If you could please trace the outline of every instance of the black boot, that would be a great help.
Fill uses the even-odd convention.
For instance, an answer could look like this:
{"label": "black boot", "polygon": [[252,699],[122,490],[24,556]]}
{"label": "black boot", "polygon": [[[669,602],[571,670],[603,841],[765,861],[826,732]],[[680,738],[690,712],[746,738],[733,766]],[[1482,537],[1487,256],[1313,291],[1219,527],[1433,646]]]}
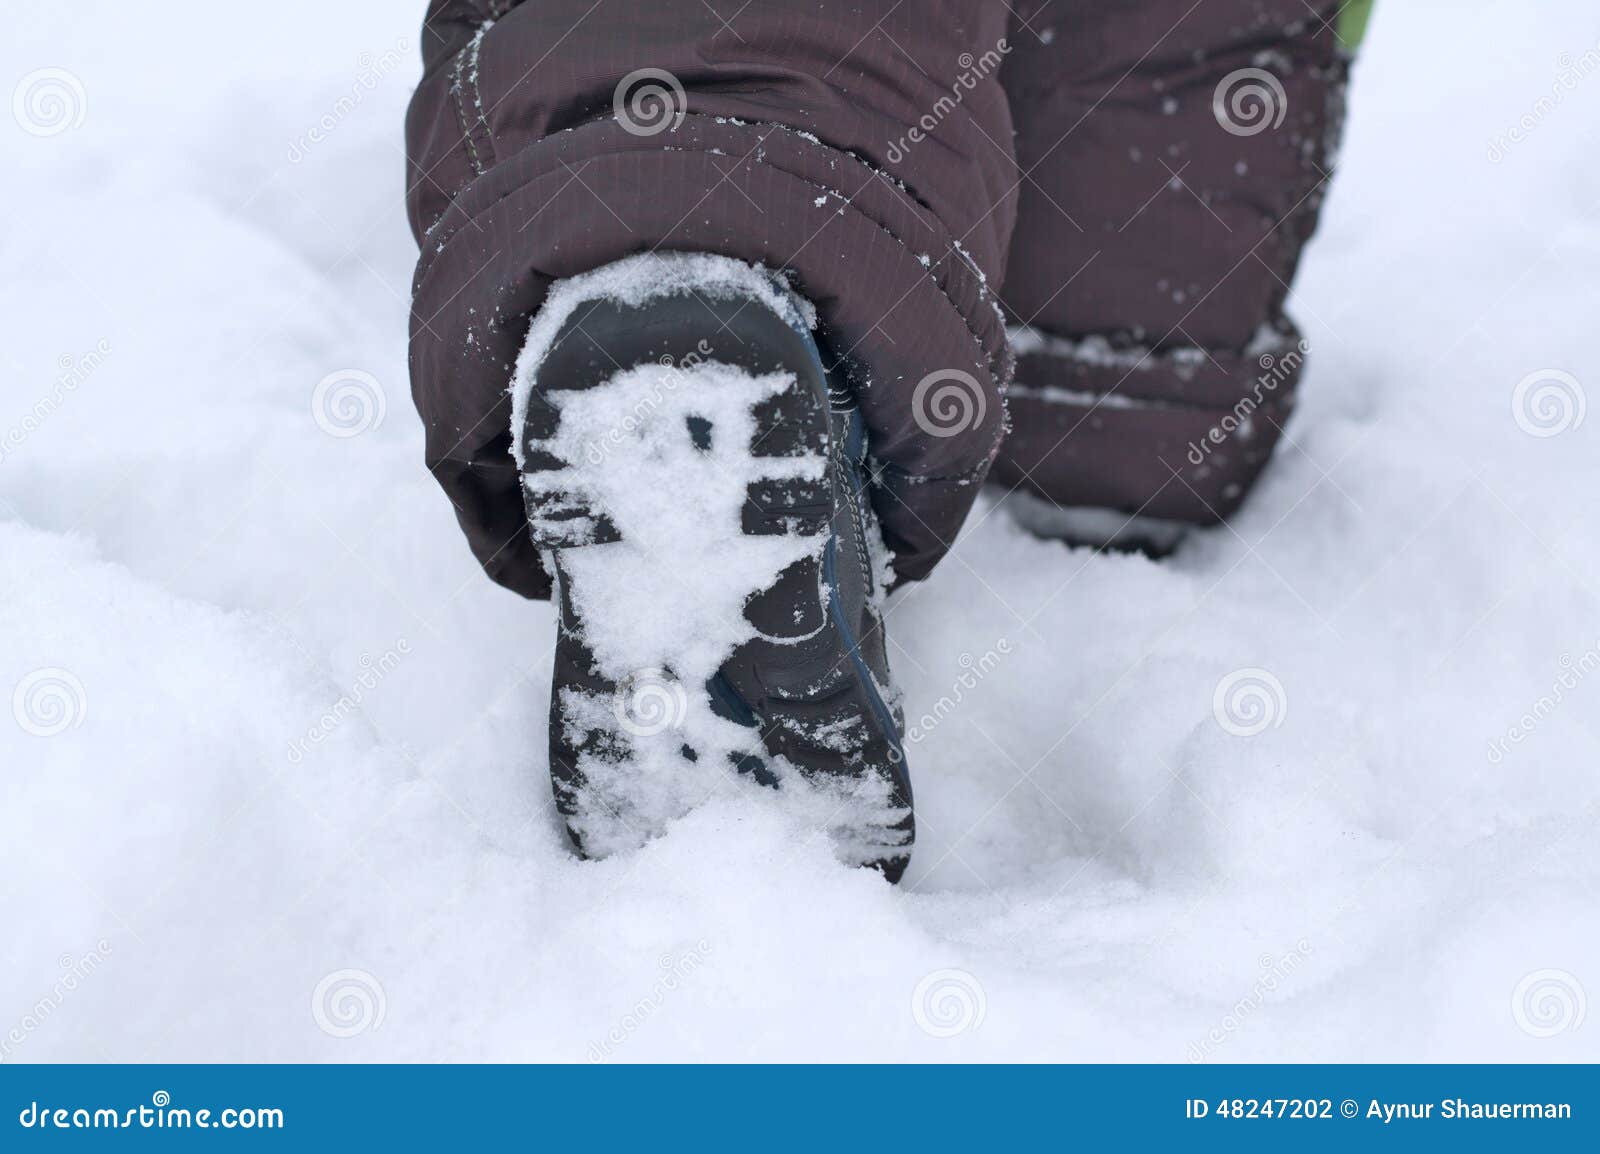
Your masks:
{"label": "black boot", "polygon": [[518,372],[517,439],[531,532],[556,578],[560,623],[551,704],[550,763],[556,799],[579,850],[598,856],[643,840],[698,802],[742,780],[783,787],[831,830],[841,855],[899,880],[913,840],[912,798],[878,610],[887,567],[865,491],[865,438],[859,415],[840,390],[833,391],[806,321],[810,310],[778,280],[726,261],[762,292],[731,282],[685,280],[656,295],[639,288],[617,299],[601,269],[588,300],[583,282],[569,282],[562,319],[544,351],[537,330]]}

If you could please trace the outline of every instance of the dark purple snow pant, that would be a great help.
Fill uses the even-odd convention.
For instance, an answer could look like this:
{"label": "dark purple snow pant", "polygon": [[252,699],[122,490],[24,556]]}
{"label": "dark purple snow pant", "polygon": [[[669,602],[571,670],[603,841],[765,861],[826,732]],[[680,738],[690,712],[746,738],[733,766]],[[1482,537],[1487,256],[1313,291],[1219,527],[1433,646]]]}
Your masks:
{"label": "dark purple snow pant", "polygon": [[475,553],[494,579],[528,596],[548,597],[550,585],[528,537],[510,446],[508,381],[528,324],[553,280],[647,251],[713,251],[782,270],[819,311],[824,352],[849,378],[868,424],[876,480],[872,497],[901,578],[924,577],[948,548],[986,477],[1056,502],[1205,524],[1233,513],[1270,454],[1293,401],[1304,349],[1283,308],[1303,245],[1314,228],[1340,126],[1347,64],[1332,26],[1339,0],[486,0],[432,0],[424,31],[425,73],[408,113],[408,211],[421,248],[411,329],[413,395],[427,428],[427,463],[452,500]]}

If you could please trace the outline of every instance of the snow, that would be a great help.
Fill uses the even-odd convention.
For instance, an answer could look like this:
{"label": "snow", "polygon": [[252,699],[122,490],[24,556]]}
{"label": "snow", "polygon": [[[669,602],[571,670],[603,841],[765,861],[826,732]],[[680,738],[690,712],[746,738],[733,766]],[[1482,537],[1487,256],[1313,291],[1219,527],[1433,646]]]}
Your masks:
{"label": "snow", "polygon": [[[0,282],[0,700],[0,805],[11,820],[0,846],[0,1056],[6,1060],[313,1059],[1584,1059],[1600,1059],[1588,998],[1599,996],[1600,513],[1594,504],[1600,427],[1577,402],[1600,378],[1592,334],[1600,188],[1588,139],[1600,102],[1592,77],[1530,121],[1568,59],[1595,46],[1590,4],[1551,0],[1508,19],[1486,4],[1379,4],[1357,77],[1343,170],[1291,304],[1312,345],[1302,402],[1267,483],[1230,526],[1196,536],[1164,564],[1033,541],[985,504],[936,578],[890,602],[891,649],[910,718],[939,718],[912,750],[921,838],[905,888],[848,868],[770,791],[712,798],[643,849],[591,864],[573,859],[551,809],[543,759],[552,617],[484,580],[422,463],[422,437],[407,400],[404,336],[413,248],[400,212],[398,130],[414,66],[382,72],[370,61],[413,48],[420,11],[375,1],[252,8],[248,29],[190,3],[154,22],[134,5],[31,6],[8,27],[0,76],[64,71],[61,130],[0,123],[8,212]],[[146,65],[151,53],[185,62],[182,84]],[[1418,60],[1483,60],[1493,65],[1418,72]],[[1238,686],[1273,717],[1228,707]]]}

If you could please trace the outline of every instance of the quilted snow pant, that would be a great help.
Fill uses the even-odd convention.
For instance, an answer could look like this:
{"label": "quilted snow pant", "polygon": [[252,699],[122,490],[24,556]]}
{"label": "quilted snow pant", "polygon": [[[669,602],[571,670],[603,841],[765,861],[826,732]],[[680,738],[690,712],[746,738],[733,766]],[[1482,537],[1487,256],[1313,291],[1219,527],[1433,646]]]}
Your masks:
{"label": "quilted snow pant", "polygon": [[870,434],[874,504],[901,578],[922,578],[943,557],[986,478],[1057,502],[1204,524],[1231,514],[1268,458],[1292,402],[1305,350],[1283,308],[1302,248],[1315,226],[1340,125],[1348,58],[1336,33],[1340,0],[498,0],[432,0],[423,31],[424,71],[407,120],[409,218],[421,247],[411,327],[412,392],[427,429],[427,464],[449,495],[475,554],[493,578],[530,597],[549,596],[549,581],[528,538],[510,446],[508,382],[520,344],[551,282],[638,252],[715,251],[782,270],[819,311],[821,344],[857,396]]}

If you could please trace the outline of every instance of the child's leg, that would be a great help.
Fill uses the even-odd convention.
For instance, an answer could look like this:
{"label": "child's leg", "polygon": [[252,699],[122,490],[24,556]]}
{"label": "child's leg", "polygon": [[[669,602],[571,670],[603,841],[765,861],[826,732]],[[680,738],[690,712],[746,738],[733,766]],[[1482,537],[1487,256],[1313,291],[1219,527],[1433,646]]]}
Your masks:
{"label": "child's leg", "polygon": [[[428,463],[452,499],[475,552],[494,578],[530,596],[549,596],[550,584],[527,532],[510,451],[507,382],[518,349],[550,283],[644,251],[699,251],[783,269],[819,311],[823,350],[844,363],[862,407],[877,465],[872,494],[901,577],[925,576],[953,539],[993,455],[1004,421],[997,387],[1008,366],[1004,329],[987,285],[998,283],[1016,207],[1010,119],[997,74],[1010,15],[1004,0],[913,0],[885,7],[848,0],[751,0],[747,3],[647,0],[433,0],[424,39],[426,71],[408,118],[410,217],[422,248],[412,330],[413,393],[426,425]],[[952,423],[914,419],[934,396]]]}
{"label": "child's leg", "polygon": [[911,793],[878,605],[886,576],[922,577],[949,547],[999,446],[1009,354],[1003,321],[988,286],[1000,280],[1016,204],[1010,118],[998,78],[1010,13],[1004,0],[911,0],[886,7],[849,0],[527,0],[437,0],[430,11],[425,73],[408,117],[411,219],[422,247],[412,325],[413,392],[427,428],[428,463],[452,498],[476,554],[495,579],[532,597],[557,595],[560,626],[552,683],[548,758],[558,803],[577,845],[598,855],[638,842],[730,783],[808,783],[813,814],[837,834],[841,855],[899,878],[912,850]]}
{"label": "child's leg", "polygon": [[1022,14],[1037,36],[1021,28],[1002,77],[1011,98],[1024,183],[1003,297],[1020,361],[1009,405],[1014,427],[994,472],[998,481],[1064,507],[1102,509],[1174,522],[1208,523],[1232,514],[1264,466],[1290,410],[1305,350],[1283,307],[1303,247],[1315,227],[1342,121],[1347,62],[1336,28],[1339,0],[1266,0],[1248,5],[1159,0],[1107,4],[1094,0],[1047,0]]}

